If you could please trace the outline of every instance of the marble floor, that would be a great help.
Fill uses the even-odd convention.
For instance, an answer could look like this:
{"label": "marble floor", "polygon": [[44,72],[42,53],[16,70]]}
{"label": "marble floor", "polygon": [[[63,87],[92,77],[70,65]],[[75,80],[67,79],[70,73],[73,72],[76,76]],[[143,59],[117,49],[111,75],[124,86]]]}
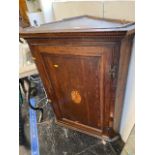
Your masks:
{"label": "marble floor", "polygon": [[[120,154],[123,147],[123,143],[120,138],[116,141],[112,143],[106,143],[106,145],[105,146],[101,140],[73,130],[63,127],[60,126],[55,124],[55,119],[54,114],[50,105],[48,103],[44,108],[44,121],[41,123],[37,123],[38,129],[39,145],[40,155],[118,155]],[[29,155],[31,154],[30,145],[31,147],[30,140],[29,121],[28,106],[25,102],[22,106],[22,118],[24,123],[24,127],[25,139],[24,144],[19,146],[19,154],[22,155]]]}

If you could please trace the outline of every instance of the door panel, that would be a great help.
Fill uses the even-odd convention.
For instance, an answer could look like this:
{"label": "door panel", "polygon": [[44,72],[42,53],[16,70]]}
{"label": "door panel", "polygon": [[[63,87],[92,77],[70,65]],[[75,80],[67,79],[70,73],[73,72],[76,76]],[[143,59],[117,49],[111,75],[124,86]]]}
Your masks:
{"label": "door panel", "polygon": [[[69,56],[62,56],[49,54],[45,54],[44,53],[43,58],[45,64],[48,69],[48,73],[50,80],[52,83],[58,102],[61,111],[62,117],[76,122],[95,127],[97,127],[97,123],[100,118],[100,107],[99,84],[99,69],[100,59],[99,57]],[[94,116],[94,112],[96,113]]]}
{"label": "door panel", "polygon": [[[105,121],[106,121],[106,115],[108,115],[109,109],[109,105],[108,107],[110,101],[105,99],[105,92],[111,94],[109,87],[110,87],[109,81],[105,83],[109,77],[108,73],[108,69],[111,63],[111,50],[107,50],[104,48],[94,48],[88,47],[89,48],[82,47],[76,48],[70,47],[72,48],[66,47],[68,48],[60,47],[56,48],[56,47],[49,46],[49,47],[39,49],[40,57],[50,81],[50,84],[54,92],[53,95],[54,104],[58,104],[61,115],[61,120],[68,120],[74,122],[92,127],[98,129],[103,130],[104,125],[108,126]],[[85,55],[81,52],[84,51]],[[106,91],[106,87],[108,88]]]}

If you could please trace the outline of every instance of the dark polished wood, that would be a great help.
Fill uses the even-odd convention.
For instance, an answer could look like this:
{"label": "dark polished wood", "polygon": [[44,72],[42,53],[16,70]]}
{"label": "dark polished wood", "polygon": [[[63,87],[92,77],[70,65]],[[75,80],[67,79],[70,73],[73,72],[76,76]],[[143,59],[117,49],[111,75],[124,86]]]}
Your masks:
{"label": "dark polished wood", "polygon": [[102,138],[103,137],[113,137],[118,133],[123,104],[123,100],[128,68],[130,57],[132,42],[134,35],[134,23],[132,23],[93,18],[89,16],[82,16],[80,17],[72,18],[57,22],[46,24],[36,28],[31,27],[23,30],[23,28],[19,35],[27,40],[36,63],[39,72],[46,90],[49,99],[52,100],[51,106],[52,105],[56,115],[57,123],[88,134]]}

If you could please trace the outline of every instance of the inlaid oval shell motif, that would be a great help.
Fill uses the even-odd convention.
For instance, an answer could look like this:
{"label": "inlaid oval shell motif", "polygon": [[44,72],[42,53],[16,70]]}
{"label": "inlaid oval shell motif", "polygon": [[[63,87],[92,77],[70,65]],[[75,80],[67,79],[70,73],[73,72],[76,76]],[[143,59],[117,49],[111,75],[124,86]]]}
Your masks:
{"label": "inlaid oval shell motif", "polygon": [[79,104],[81,102],[81,98],[80,94],[77,90],[73,90],[71,93],[71,95],[72,101],[76,103],[77,104]]}

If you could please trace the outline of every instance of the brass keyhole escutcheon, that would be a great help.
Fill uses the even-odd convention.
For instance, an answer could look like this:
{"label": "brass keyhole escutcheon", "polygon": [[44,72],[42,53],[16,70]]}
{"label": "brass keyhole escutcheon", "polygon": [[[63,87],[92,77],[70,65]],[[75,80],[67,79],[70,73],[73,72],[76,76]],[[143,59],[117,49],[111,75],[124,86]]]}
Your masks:
{"label": "brass keyhole escutcheon", "polygon": [[73,90],[72,92],[71,90],[71,98],[74,103],[79,104],[80,104],[81,100],[81,96],[79,92],[77,90]]}

